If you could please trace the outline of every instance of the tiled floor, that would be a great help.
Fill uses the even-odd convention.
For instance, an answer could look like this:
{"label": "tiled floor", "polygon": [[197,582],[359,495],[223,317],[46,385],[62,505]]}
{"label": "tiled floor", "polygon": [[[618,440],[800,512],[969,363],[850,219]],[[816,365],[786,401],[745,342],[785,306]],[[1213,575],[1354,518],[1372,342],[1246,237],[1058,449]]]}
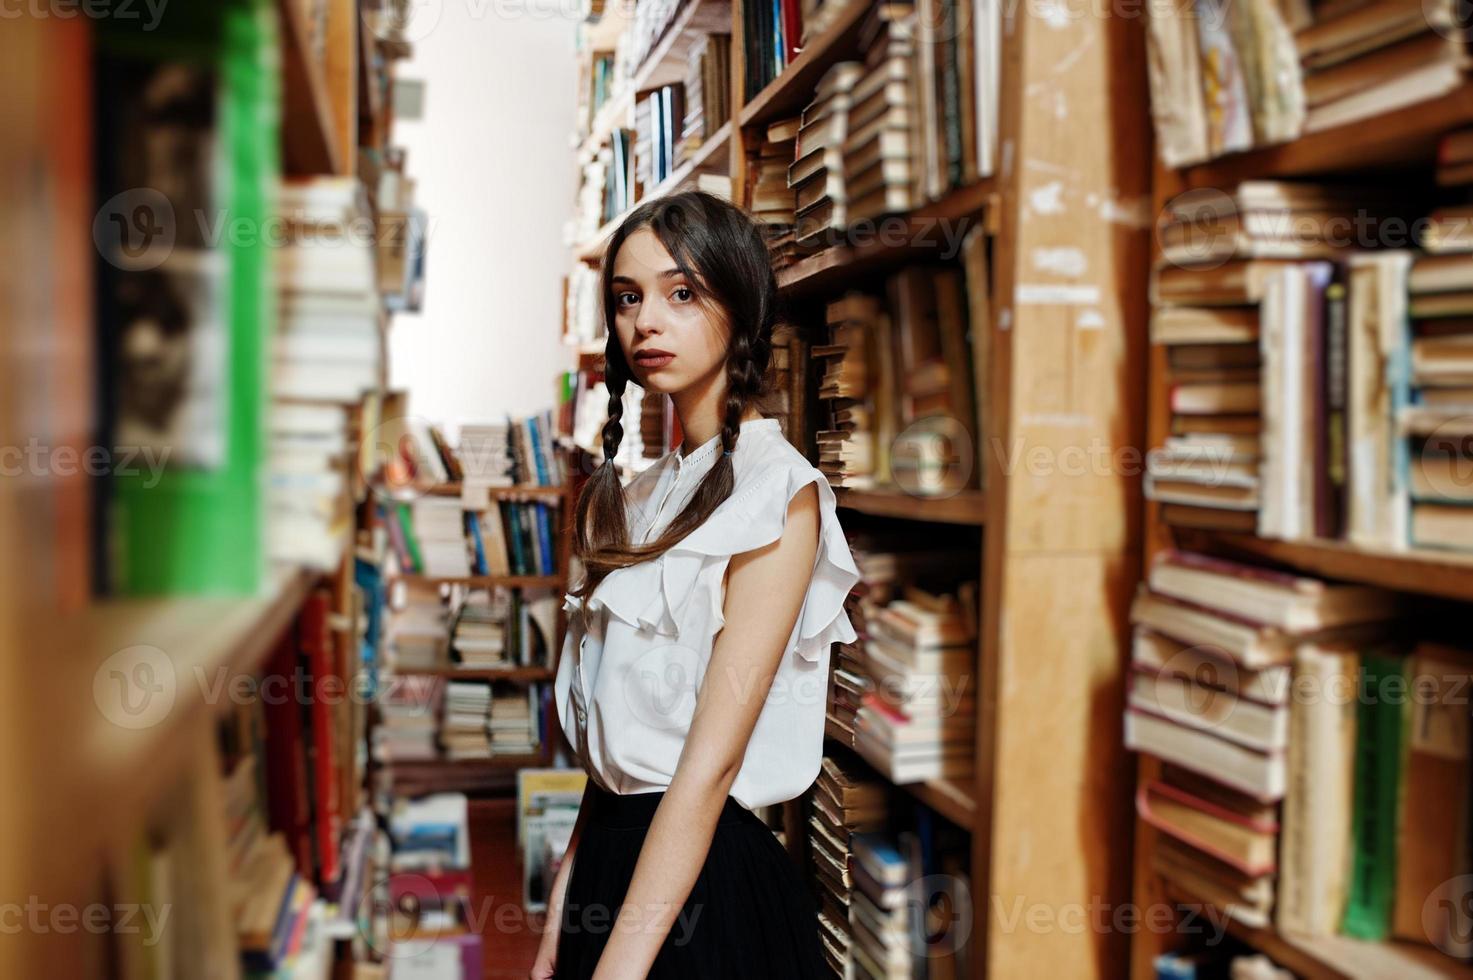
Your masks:
{"label": "tiled floor", "polygon": [[484,954],[484,977],[489,980],[525,980],[533,963],[542,932],[542,916],[530,916],[521,909],[521,869],[516,844],[515,799],[472,799],[470,803],[470,828],[475,886],[474,911],[479,916]]}

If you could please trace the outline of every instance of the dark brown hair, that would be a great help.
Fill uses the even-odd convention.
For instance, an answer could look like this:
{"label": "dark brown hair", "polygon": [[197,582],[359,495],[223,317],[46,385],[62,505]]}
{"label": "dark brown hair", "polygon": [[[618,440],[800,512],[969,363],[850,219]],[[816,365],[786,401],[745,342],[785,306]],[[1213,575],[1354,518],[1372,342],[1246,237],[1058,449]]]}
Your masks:
{"label": "dark brown hair", "polygon": [[[615,230],[606,249],[600,277],[600,300],[606,327],[605,380],[609,392],[608,419],[602,430],[604,460],[585,485],[577,503],[572,548],[588,572],[574,595],[585,599],[609,572],[658,557],[700,525],[730,496],[734,481],[731,457],[723,451],[736,449],[743,412],[763,394],[768,375],[777,302],[777,287],[763,232],[747,214],[729,202],[705,192],[691,191],[658,198],[635,209]],[[615,259],[624,240],[642,227],[648,227],[667,250],[700,303],[721,314],[730,330],[726,359],[727,387],[719,455],[688,503],[656,541],[632,546],[626,521],[624,492],[614,461],[623,435],[622,398],[632,375],[617,333],[611,283]]]}

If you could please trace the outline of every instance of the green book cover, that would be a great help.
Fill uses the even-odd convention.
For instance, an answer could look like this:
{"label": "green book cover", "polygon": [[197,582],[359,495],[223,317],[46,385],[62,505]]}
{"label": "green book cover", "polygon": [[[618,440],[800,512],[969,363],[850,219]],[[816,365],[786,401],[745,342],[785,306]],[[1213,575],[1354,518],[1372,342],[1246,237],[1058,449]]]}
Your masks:
{"label": "green book cover", "polygon": [[1396,884],[1397,830],[1402,764],[1405,742],[1407,691],[1406,658],[1383,651],[1368,651],[1363,655],[1357,721],[1350,886],[1341,929],[1346,936],[1369,941],[1382,941],[1388,937]]}
{"label": "green book cover", "polygon": [[[143,77],[140,97],[125,105],[149,128],[132,136],[143,151],[128,151],[126,129],[115,130],[99,153],[137,153],[144,180],[133,182],[126,162],[112,171],[129,187],[150,189],[165,199],[162,250],[124,263],[114,277],[118,292],[106,298],[111,362],[104,364],[109,443],[123,453],[143,447],[159,450],[150,466],[111,474],[104,546],[112,592],[134,594],[256,594],[265,578],[264,450],[266,437],[267,344],[275,319],[274,288],[262,229],[270,213],[280,160],[276,8],[266,0],[232,0],[218,5],[170,9],[155,34],[124,32],[111,40],[110,54],[128,60],[133,77]],[[193,88],[173,106],[160,106],[157,94],[170,79],[178,91],[180,72],[188,70]],[[166,149],[183,146],[193,167],[168,157],[168,171],[151,175],[147,154],[164,160]],[[152,329],[165,353],[150,359],[143,335]],[[211,119],[200,121],[200,106],[209,107]],[[232,229],[253,229],[257,234],[235,234]]]}
{"label": "green book cover", "polygon": [[423,572],[425,567],[422,554],[415,533],[411,510],[408,504],[399,501],[396,505],[398,519],[403,533],[407,550],[415,572]]}

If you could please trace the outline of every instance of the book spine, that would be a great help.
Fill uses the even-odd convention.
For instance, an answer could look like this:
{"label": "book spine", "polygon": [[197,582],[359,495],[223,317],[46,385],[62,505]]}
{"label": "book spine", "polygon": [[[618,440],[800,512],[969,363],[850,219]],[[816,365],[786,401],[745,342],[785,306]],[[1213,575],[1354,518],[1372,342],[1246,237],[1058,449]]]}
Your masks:
{"label": "book spine", "polygon": [[537,525],[542,551],[542,561],[541,574],[552,575],[557,573],[553,543],[550,515],[546,504],[538,503],[536,507]]}
{"label": "book spine", "polygon": [[467,511],[464,516],[473,542],[476,566],[475,573],[479,575],[490,575],[486,558],[486,553],[478,516],[475,512]]}
{"label": "book spine", "polygon": [[318,857],[319,884],[326,885],[337,881],[340,871],[338,846],[341,838],[341,809],[338,791],[339,779],[335,749],[333,709],[323,687],[324,682],[338,673],[334,670],[332,644],[328,628],[329,597],[325,590],[319,590],[311,595],[304,607],[300,622],[302,648],[306,656],[312,684],[309,712],[313,744],[313,795],[315,806],[315,828]]}
{"label": "book spine", "polygon": [[508,502],[504,509],[506,536],[509,540],[509,545],[511,552],[511,574],[518,575],[527,574],[523,548],[520,515],[520,504],[516,502]]}
{"label": "book spine", "polygon": [[1397,822],[1404,709],[1396,698],[1385,696],[1391,684],[1405,682],[1403,658],[1388,653],[1366,653],[1362,658],[1356,735],[1351,877],[1341,932],[1353,938],[1377,942],[1385,940],[1389,930],[1396,875]]}
{"label": "book spine", "polygon": [[1327,469],[1327,491],[1325,520],[1321,536],[1337,540],[1345,534],[1349,487],[1348,374],[1348,294],[1343,267],[1337,265],[1337,278],[1326,290],[1325,369],[1325,391],[1327,406],[1324,450]]}

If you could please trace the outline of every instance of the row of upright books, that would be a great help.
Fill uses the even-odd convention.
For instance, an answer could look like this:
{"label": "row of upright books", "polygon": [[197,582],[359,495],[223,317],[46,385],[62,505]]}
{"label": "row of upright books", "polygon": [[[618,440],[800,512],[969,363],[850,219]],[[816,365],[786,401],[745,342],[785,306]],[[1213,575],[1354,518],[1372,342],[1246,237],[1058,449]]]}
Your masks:
{"label": "row of upright books", "polygon": [[1452,0],[1344,2],[1340,0],[1229,3],[1225,0],[1198,0],[1187,4],[1148,4],[1149,75],[1153,116],[1161,158],[1169,167],[1184,166],[1234,152],[1291,141],[1297,137],[1399,110],[1456,91],[1464,85],[1469,64],[1465,22]]}
{"label": "row of upright books", "polygon": [[833,486],[859,489],[898,488],[917,496],[946,495],[982,485],[982,425],[979,421],[974,366],[986,365],[986,312],[977,306],[977,291],[985,296],[979,257],[972,252],[983,247],[981,236],[968,236],[965,270],[942,266],[907,266],[885,279],[883,298],[852,292],[828,303],[825,309],[828,343],[811,347],[809,355],[822,364],[817,395],[825,410],[817,435],[819,467]]}
{"label": "row of upright books", "polygon": [[522,757],[536,754],[549,737],[551,686],[540,683],[525,684],[457,679],[426,675],[402,674],[388,679],[381,702],[380,723],[373,730],[373,758],[383,765],[446,761],[486,760],[495,757]]}
{"label": "row of upright books", "polygon": [[1246,532],[1283,540],[1341,539],[1372,550],[1473,547],[1473,333],[1466,324],[1473,307],[1473,236],[1465,231],[1473,208],[1444,207],[1419,222],[1422,249],[1372,248],[1397,229],[1413,227],[1392,213],[1385,194],[1364,189],[1253,180],[1230,194],[1189,192],[1169,207],[1160,229],[1164,256],[1153,278],[1152,343],[1166,347],[1171,431],[1147,461],[1146,494],[1163,504],[1167,523]]}
{"label": "row of upright books", "polygon": [[920,4],[918,9],[904,4],[877,4],[867,15],[858,41],[865,60],[838,62],[817,83],[815,94],[800,116],[768,124],[751,177],[750,199],[753,216],[767,225],[772,249],[781,261],[801,249],[834,244],[849,230],[884,215],[905,212],[992,173],[996,128],[999,4],[981,4],[963,13],[956,3]]}
{"label": "row of upright books", "polygon": [[818,779],[807,795],[810,855],[818,897],[818,926],[825,961],[834,976],[898,980],[952,979],[967,974],[967,946],[972,918],[967,834],[942,822],[926,807],[899,803],[888,786],[849,753],[839,750],[824,757]]}
{"label": "row of upright books", "polygon": [[[163,916],[150,916],[149,930],[121,928],[110,932],[110,961],[98,968],[117,976],[201,975],[230,963],[244,975],[321,975],[334,960],[333,943],[324,933],[330,905],[355,902],[362,880],[366,846],[361,771],[351,740],[361,735],[350,698],[332,699],[330,683],[341,679],[328,630],[328,595],[323,590],[313,594],[269,654],[257,696],[238,699],[213,732],[219,769],[195,774],[171,791],[192,802],[164,807],[137,829],[136,838],[107,859],[107,892],[135,909],[164,910]],[[229,931],[204,927],[202,915],[221,909]],[[267,696],[273,689],[303,694]]]}
{"label": "row of upright books", "polygon": [[1162,760],[1161,778],[1140,786],[1137,811],[1159,834],[1150,856],[1152,868],[1188,900],[1207,901],[1252,927],[1274,926],[1290,936],[1344,935],[1368,941],[1395,939],[1428,944],[1455,958],[1473,957],[1465,894],[1452,894],[1470,862],[1470,730],[1465,691],[1473,676],[1473,655],[1444,642],[1458,637],[1456,613],[1411,605],[1404,597],[1365,586],[1341,585],[1193,553],[1164,551],[1152,565],[1131,612],[1135,633],[1125,724],[1126,746]]}
{"label": "row of upright books", "polygon": [[393,502],[391,510],[386,509],[385,520],[399,567],[404,573],[440,578],[478,576],[545,576],[557,573],[558,504],[539,501],[494,501],[482,512],[466,510],[459,498],[425,497],[409,502]]}

